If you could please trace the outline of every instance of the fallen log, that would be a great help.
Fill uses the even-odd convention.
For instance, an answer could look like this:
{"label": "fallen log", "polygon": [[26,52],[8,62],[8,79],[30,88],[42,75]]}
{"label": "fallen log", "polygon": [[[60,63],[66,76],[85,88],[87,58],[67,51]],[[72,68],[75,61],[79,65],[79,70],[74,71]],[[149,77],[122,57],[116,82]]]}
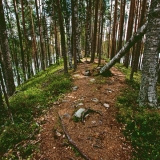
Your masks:
{"label": "fallen log", "polygon": [[59,114],[58,112],[58,114],[62,128],[65,135],[68,140],[69,143],[75,148],[76,148],[76,149],[81,155],[85,160],[91,160],[85,153],[84,154],[82,150],[81,152],[81,150],[71,138],[68,134],[63,123],[62,118]]}
{"label": "fallen log", "polygon": [[100,70],[100,74],[102,74],[104,72],[109,70],[115,63],[119,61],[119,59],[123,57],[129,50],[132,46],[140,40],[141,40],[143,36],[146,32],[147,26],[147,21],[142,27],[138,29],[136,33],[132,36],[122,48],[110,61],[110,62],[104,65]]}

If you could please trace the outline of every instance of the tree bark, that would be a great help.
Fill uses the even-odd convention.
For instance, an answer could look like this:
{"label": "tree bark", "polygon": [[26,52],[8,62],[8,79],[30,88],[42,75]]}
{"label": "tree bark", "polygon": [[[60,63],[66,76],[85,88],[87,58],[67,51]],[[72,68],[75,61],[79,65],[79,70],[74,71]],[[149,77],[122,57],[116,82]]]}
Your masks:
{"label": "tree bark", "polygon": [[76,36],[78,36],[76,34],[77,20],[76,14],[78,13],[76,13],[77,11],[75,7],[75,3],[77,3],[75,1],[77,0],[71,0],[72,15],[72,49],[74,60],[74,71],[76,71],[77,67],[77,58],[78,54],[77,49],[77,42],[78,44],[77,40]]}
{"label": "tree bark", "polygon": [[[134,18],[135,3],[135,0],[131,0],[130,10],[128,23],[127,34],[126,41],[128,41],[132,35],[133,24]],[[124,65],[127,69],[129,65],[129,50],[128,52],[125,56],[125,60]]]}
{"label": "tree bark", "polygon": [[63,19],[61,11],[63,11],[61,9],[61,5],[60,0],[57,0],[58,10],[59,22],[61,37],[61,42],[62,54],[64,62],[64,73],[68,73],[67,59],[66,52],[65,36],[64,28]]}
{"label": "tree bark", "polygon": [[44,38],[43,39],[42,29],[41,18],[39,16],[38,7],[37,0],[35,0],[36,12],[38,22],[38,26],[40,39],[41,53],[41,58],[42,56],[41,62],[41,66],[42,70],[45,70],[46,66],[45,61],[46,52],[45,51]]}
{"label": "tree bark", "polygon": [[13,0],[14,7],[16,18],[18,33],[18,35],[20,43],[21,56],[22,60],[22,67],[23,73],[24,81],[26,81],[26,77],[25,62],[25,58],[24,53],[22,40],[22,36],[20,26],[19,18],[17,8],[16,0]]}
{"label": "tree bark", "polygon": [[32,68],[31,61],[32,63],[29,47],[30,49],[29,45],[29,41],[26,30],[26,25],[24,24],[26,24],[24,12],[24,4],[23,0],[21,0],[21,8],[22,18],[23,32],[25,41],[25,45],[27,58],[27,72],[28,78],[31,78],[32,75],[31,70],[31,66]]}
{"label": "tree bark", "polygon": [[32,10],[30,6],[30,11],[31,25],[31,34],[32,38],[33,52],[34,61],[36,70],[36,71],[40,72],[39,71],[40,67],[39,69],[38,55],[36,43],[36,38],[34,26],[34,22],[32,14]]}
{"label": "tree bark", "polygon": [[115,5],[114,16],[114,20],[112,34],[112,42],[111,55],[110,59],[112,59],[114,57],[116,50],[116,33],[117,19],[117,10],[118,0],[115,0]]}
{"label": "tree bark", "polygon": [[125,10],[126,0],[122,0],[121,3],[121,8],[120,21],[119,34],[119,42],[117,51],[118,51],[122,48],[122,44],[123,30],[124,22],[125,14]]}
{"label": "tree bark", "polygon": [[[131,72],[130,79],[133,79],[133,76],[134,72],[137,72],[138,64],[139,64],[139,60],[141,48],[142,44],[141,46],[142,41],[138,42],[140,43],[137,43],[135,51],[134,57],[132,57],[133,59],[133,63]],[[145,22],[145,18],[143,17],[145,17],[146,9],[147,0],[143,0],[142,5],[142,7],[140,19],[138,26],[138,28],[142,26]]]}
{"label": "tree bark", "polygon": [[108,70],[121,58],[128,52],[130,48],[142,38],[146,31],[146,29],[147,23],[146,23],[139,29],[138,29],[137,33],[134,34],[127,42],[117,54],[113,57],[111,61],[101,68],[100,73],[102,73]]}
{"label": "tree bark", "polygon": [[10,55],[10,51],[7,37],[6,25],[5,20],[3,6],[2,0],[0,0],[0,41],[2,54],[4,69],[4,73],[5,79],[7,90],[7,94],[10,96],[12,96],[15,91],[15,87],[13,75],[11,59]]}
{"label": "tree bark", "polygon": [[64,15],[66,26],[67,40],[67,52],[69,64],[69,68],[71,69],[73,67],[72,62],[71,46],[71,36],[70,23],[70,19],[69,6],[70,8],[69,2],[65,1],[64,0],[64,5],[65,11],[64,12],[65,14]]}
{"label": "tree bark", "polygon": [[99,0],[96,0],[95,5],[95,14],[94,29],[94,33],[92,41],[92,49],[91,58],[90,62],[93,63],[94,61],[96,48],[97,38],[97,27],[98,13]]}
{"label": "tree bark", "polygon": [[111,1],[111,8],[110,6],[111,9],[109,17],[110,23],[108,37],[108,56],[107,56],[109,59],[110,55],[111,50],[110,52],[111,49],[110,48],[111,41],[110,43],[111,35],[111,27],[112,15],[111,17],[112,11],[112,4],[113,6],[112,2],[113,4],[112,0]]}
{"label": "tree bark", "polygon": [[156,87],[158,75],[158,69],[159,61],[158,63],[159,58],[160,48],[160,6],[160,0],[152,0],[149,14],[148,19],[148,24],[147,29],[145,46],[144,51],[143,60],[142,65],[143,63],[142,74],[141,83],[140,87],[139,98],[139,106],[146,106],[157,107],[157,92]]}
{"label": "tree bark", "polygon": [[55,19],[54,24],[54,30],[55,40],[55,44],[56,58],[56,64],[60,65],[59,64],[59,58],[60,54],[59,47],[58,37],[57,30],[57,23]]}
{"label": "tree bark", "polygon": [[91,51],[91,0],[88,0],[87,3],[87,9],[86,13],[87,11],[86,16],[86,24],[85,33],[86,37],[85,42],[85,57],[88,57],[90,55]]}

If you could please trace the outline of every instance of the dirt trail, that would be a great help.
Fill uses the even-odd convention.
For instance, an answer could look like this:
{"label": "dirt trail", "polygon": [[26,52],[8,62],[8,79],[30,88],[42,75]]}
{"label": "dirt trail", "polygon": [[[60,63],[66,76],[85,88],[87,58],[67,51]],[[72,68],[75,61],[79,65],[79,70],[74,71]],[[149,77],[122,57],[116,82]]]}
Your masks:
{"label": "dirt trail", "polygon": [[[76,156],[77,154],[69,144],[63,132],[57,112],[63,119],[63,123],[65,127],[68,134],[82,152],[87,155],[89,159],[94,160],[127,160],[131,159],[131,148],[125,141],[125,139],[121,132],[122,126],[117,122],[115,117],[117,112],[117,110],[114,105],[115,105],[116,98],[121,88],[125,87],[125,78],[123,74],[115,68],[113,67],[111,71],[113,75],[110,77],[105,77],[100,78],[96,76],[84,76],[82,73],[88,69],[93,69],[93,64],[84,63],[79,65],[77,72],[72,74],[74,86],[77,86],[78,88],[65,95],[61,101],[61,102],[55,104],[45,115],[39,119],[43,122],[42,129],[38,137],[41,141],[40,146],[40,153],[35,155],[35,159],[48,160],[80,160],[84,159],[80,156]],[[102,114],[90,113],[85,119],[84,123],[80,122],[76,122],[72,121],[73,113],[80,108],[89,108],[97,111]]]}

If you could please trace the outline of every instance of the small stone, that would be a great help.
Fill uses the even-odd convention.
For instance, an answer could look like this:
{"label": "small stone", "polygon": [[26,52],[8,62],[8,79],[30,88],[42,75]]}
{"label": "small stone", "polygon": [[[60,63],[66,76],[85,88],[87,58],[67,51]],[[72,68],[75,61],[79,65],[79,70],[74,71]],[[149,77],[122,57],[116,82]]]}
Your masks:
{"label": "small stone", "polygon": [[93,79],[90,79],[90,82],[95,82],[95,81],[94,77]]}
{"label": "small stone", "polygon": [[55,102],[52,104],[56,105],[59,105],[59,102]]}
{"label": "small stone", "polygon": [[56,130],[56,134],[59,138],[61,135],[61,133],[57,131]]}
{"label": "small stone", "polygon": [[99,121],[99,124],[102,125],[102,121]]}
{"label": "small stone", "polygon": [[85,76],[91,76],[91,74],[90,70],[87,70],[81,73]]}
{"label": "small stone", "polygon": [[109,104],[105,103],[102,105],[107,108],[109,108]]}
{"label": "small stone", "polygon": [[92,98],[91,100],[96,103],[100,102],[99,101],[97,98]]}
{"label": "small stone", "polygon": [[78,89],[78,86],[75,86],[71,88],[74,90],[74,91]]}
{"label": "small stone", "polygon": [[44,121],[45,119],[46,118],[42,117],[41,116],[40,121]]}
{"label": "small stone", "polygon": [[72,76],[77,77],[81,76],[79,75],[81,74],[75,74]]}
{"label": "small stone", "polygon": [[75,106],[77,107],[85,105],[82,103],[80,103]]}
{"label": "small stone", "polygon": [[96,124],[96,121],[92,121],[92,124]]}
{"label": "small stone", "polygon": [[39,137],[42,135],[40,134],[36,135]]}

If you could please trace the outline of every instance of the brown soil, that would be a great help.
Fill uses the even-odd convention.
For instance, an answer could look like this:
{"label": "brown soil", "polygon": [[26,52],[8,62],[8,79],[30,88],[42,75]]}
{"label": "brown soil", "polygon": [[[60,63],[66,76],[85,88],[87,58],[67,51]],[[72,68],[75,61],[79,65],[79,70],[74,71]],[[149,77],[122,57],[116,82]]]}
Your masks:
{"label": "brown soil", "polygon": [[[40,140],[40,152],[34,156],[34,159],[45,160],[83,160],[84,158],[80,155],[77,152],[69,143],[63,131],[60,120],[58,114],[61,116],[62,120],[67,133],[71,139],[85,156],[92,160],[131,160],[131,146],[126,142],[124,137],[122,131],[123,126],[117,122],[116,118],[117,110],[115,106],[116,98],[122,88],[126,86],[125,82],[125,78],[123,74],[115,68],[113,67],[111,71],[113,75],[109,77],[99,77],[94,74],[96,71],[90,76],[85,76],[81,74],[89,68],[92,72],[95,67],[95,64],[93,68],[93,64],[81,63],[83,64],[78,65],[78,69],[76,73],[72,73],[73,81],[74,86],[78,86],[78,89],[67,94],[63,96],[63,99],[61,99],[42,117],[38,120],[42,123],[40,135],[39,133],[38,137]],[[80,108],[89,108],[99,112],[89,113],[84,122],[74,122],[72,118],[74,113]],[[98,99],[98,103],[91,100],[94,98]],[[108,104],[109,106],[107,109],[103,104]]]}

